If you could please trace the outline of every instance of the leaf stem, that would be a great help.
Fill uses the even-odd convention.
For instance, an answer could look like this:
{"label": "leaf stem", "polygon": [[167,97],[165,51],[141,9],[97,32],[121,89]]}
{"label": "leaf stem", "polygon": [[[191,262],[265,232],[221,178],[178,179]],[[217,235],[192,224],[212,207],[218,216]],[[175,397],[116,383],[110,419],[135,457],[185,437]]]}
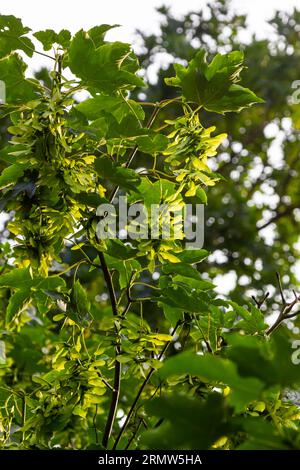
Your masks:
{"label": "leaf stem", "polygon": [[268,336],[279,327],[282,322],[287,319],[292,318],[296,316],[300,313],[299,311],[293,313],[292,311],[295,305],[296,305],[300,302],[300,298],[295,291],[293,291],[295,299],[292,301],[288,303],[285,298],[282,286],[280,274],[276,271],[276,275],[282,302],[282,306],[278,316],[276,320],[273,325],[270,326],[266,332]]}

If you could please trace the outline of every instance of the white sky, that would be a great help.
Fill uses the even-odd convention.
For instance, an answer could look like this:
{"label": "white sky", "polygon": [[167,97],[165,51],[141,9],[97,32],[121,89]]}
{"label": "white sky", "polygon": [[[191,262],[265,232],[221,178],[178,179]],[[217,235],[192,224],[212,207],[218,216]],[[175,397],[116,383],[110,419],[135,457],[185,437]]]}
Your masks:
{"label": "white sky", "polygon": [[[0,14],[12,14],[22,19],[23,24],[36,31],[48,28],[58,30],[65,28],[75,32],[82,28],[87,29],[100,24],[120,24],[121,26],[108,33],[107,38],[111,40],[119,40],[131,43],[134,39],[134,32],[136,28],[149,32],[157,32],[159,28],[159,14],[155,11],[156,7],[163,5],[171,5],[174,13],[180,15],[193,10],[198,10],[211,0],[200,0],[85,0],[81,2],[74,0],[51,0],[47,2],[32,0],[9,0],[0,6]],[[299,0],[251,0],[231,0],[234,8],[240,13],[248,13],[249,23],[249,31],[254,32],[259,36],[264,36],[270,33],[270,28],[265,21],[272,16],[276,9],[288,11],[299,4]],[[30,61],[31,69],[39,69],[41,65],[46,65],[48,60],[36,55]]]}
{"label": "white sky", "polygon": [[[81,2],[74,0],[51,0],[47,2],[32,0],[9,0],[0,6],[0,14],[12,14],[22,19],[23,24],[31,28],[35,31],[50,28],[58,31],[64,28],[74,32],[82,28],[87,29],[96,25],[105,23],[123,25],[107,34],[108,40],[119,40],[127,42],[132,42],[134,38],[134,32],[136,28],[149,32],[157,32],[159,27],[159,15],[154,9],[164,4],[172,7],[173,12],[180,15],[193,10],[198,10],[206,4],[206,0],[85,0]],[[254,32],[260,36],[265,36],[271,30],[265,21],[272,16],[277,8],[287,11],[300,4],[298,0],[252,0],[232,0],[233,7],[240,13],[248,13],[249,23],[249,31]],[[47,61],[36,54],[31,62],[32,69],[39,69],[41,65],[47,65]]]}
{"label": "white sky", "polygon": [[[58,29],[67,28],[74,32],[82,28],[86,28],[103,23],[123,25],[120,29],[114,33],[114,39],[128,40],[132,39],[132,33],[136,27],[148,31],[157,31],[159,15],[155,11],[155,7],[162,5],[171,5],[174,12],[179,14],[198,9],[205,4],[206,0],[85,0],[81,3],[74,0],[52,0],[45,2],[34,0],[10,0],[0,6],[0,13],[5,14],[12,14],[22,18],[25,25],[37,30],[47,28]],[[264,34],[268,29],[264,21],[271,16],[276,9],[290,10],[295,6],[299,5],[299,0],[232,0],[233,7],[239,12],[249,12],[250,29],[260,34]]]}

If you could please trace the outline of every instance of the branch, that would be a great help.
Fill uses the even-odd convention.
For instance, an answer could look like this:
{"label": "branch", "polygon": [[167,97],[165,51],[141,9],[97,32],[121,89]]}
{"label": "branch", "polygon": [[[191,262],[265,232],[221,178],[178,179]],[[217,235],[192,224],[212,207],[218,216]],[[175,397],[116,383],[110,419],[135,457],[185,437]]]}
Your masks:
{"label": "branch", "polygon": [[[152,375],[156,369],[152,367],[151,367],[138,392],[132,404],[126,417],[126,419],[118,434],[114,444],[112,448],[112,451],[116,449],[119,442],[131,419],[133,413],[141,395],[144,389],[148,383]],[[171,340],[165,344],[165,345],[158,357],[159,362],[160,361],[164,355],[169,346],[171,342]],[[179,320],[175,326],[171,334],[173,337],[175,333],[181,322]]]}
{"label": "branch", "polygon": [[93,426],[95,434],[95,440],[97,445],[99,444],[98,435],[97,425],[96,421],[98,412],[98,405],[96,404],[95,408],[95,412],[93,418]]}
{"label": "branch", "polygon": [[131,444],[135,438],[138,432],[140,427],[143,422],[143,418],[140,418],[138,424],[135,429],[133,434],[132,435],[125,448],[125,450],[128,450]]}
{"label": "branch", "polygon": [[[107,448],[108,443],[112,430],[115,419],[119,398],[120,392],[120,388],[121,366],[120,362],[116,360],[115,362],[114,377],[113,389],[110,407],[103,436],[102,443],[103,447]],[[106,283],[110,298],[113,314],[114,316],[118,316],[117,302],[113,284],[110,272],[105,260],[104,254],[101,252],[99,252],[99,257],[104,277]],[[119,342],[119,332],[116,326],[116,330],[117,342],[115,348],[115,352],[116,356],[121,354],[121,350]]]}
{"label": "branch", "polygon": [[280,275],[277,271],[276,274],[277,280],[279,287],[280,293],[282,301],[282,304],[285,306],[287,302],[286,302],[282,287],[282,285]]}
{"label": "branch", "polygon": [[256,228],[259,231],[264,229],[273,223],[290,214],[294,209],[298,208],[299,205],[297,204],[293,204],[293,205],[286,207],[285,210],[279,212],[279,210],[276,214],[276,215],[262,225]]}
{"label": "branch", "polygon": [[288,315],[287,314],[285,318],[287,319],[294,318],[299,315],[300,315],[300,309],[299,311],[292,313]]}
{"label": "branch", "polygon": [[251,296],[255,303],[258,308],[261,309],[262,306],[266,301],[269,296],[269,292],[265,292],[267,293],[259,300],[253,295]]}
{"label": "branch", "polygon": [[283,321],[287,319],[292,318],[300,314],[300,311],[292,313],[291,313],[294,307],[300,302],[300,298],[294,290],[293,291],[295,299],[292,301],[288,303],[286,300],[283,292],[280,274],[277,272],[276,274],[280,293],[282,301],[282,306],[279,314],[274,324],[270,326],[266,332],[267,335],[269,336],[272,332],[276,330]]}
{"label": "branch", "polygon": [[[115,369],[113,391],[111,404],[104,432],[102,443],[105,448],[107,448],[108,443],[112,430],[115,419],[119,399],[120,391],[121,363],[116,360],[115,363]],[[116,297],[110,271],[107,266],[103,252],[99,252],[99,257],[104,276],[109,293],[111,303],[114,316],[118,316],[118,309]],[[160,110],[165,106],[175,100],[164,100],[154,106],[155,107],[146,126],[149,129],[153,124]],[[131,153],[124,167],[128,168],[131,164],[138,150],[138,146],[136,146]],[[121,349],[118,342],[119,330],[116,331],[117,337],[117,343],[115,348],[116,356],[121,354]],[[124,317],[131,306],[132,300],[128,296],[128,303],[121,316]],[[120,187],[116,186],[113,190],[109,200],[111,204]],[[147,377],[149,377],[143,388],[150,378],[154,370],[150,369]],[[164,353],[164,349],[162,353]]]}
{"label": "branch", "polygon": [[109,293],[112,308],[113,314],[113,315],[118,316],[117,302],[115,293],[112,280],[111,274],[106,263],[106,261],[103,253],[99,252],[98,254],[104,277]]}
{"label": "branch", "polygon": [[[161,109],[161,106],[163,102],[159,102],[161,103],[156,104],[154,109],[152,113],[146,126],[147,129],[151,128],[151,127],[155,120],[158,114]],[[127,161],[124,166],[125,168],[129,168],[138,150],[138,146],[135,146],[130,155]],[[109,200],[111,204],[119,190],[119,186],[116,186],[113,190]]]}

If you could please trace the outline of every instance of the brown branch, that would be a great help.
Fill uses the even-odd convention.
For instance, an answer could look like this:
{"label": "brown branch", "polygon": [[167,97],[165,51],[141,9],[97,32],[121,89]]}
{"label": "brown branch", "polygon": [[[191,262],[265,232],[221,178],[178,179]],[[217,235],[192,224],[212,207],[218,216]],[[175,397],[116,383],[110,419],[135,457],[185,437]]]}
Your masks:
{"label": "brown branch", "polygon": [[143,422],[143,418],[140,418],[137,426],[132,435],[125,448],[125,450],[128,450],[130,446],[135,438],[138,432],[140,427]]}
{"label": "brown branch", "polygon": [[269,292],[265,292],[267,293],[259,300],[253,295],[251,296],[255,303],[258,308],[260,309],[262,306],[266,301],[269,296]]}
{"label": "brown branch", "polygon": [[[104,432],[102,442],[103,447],[107,448],[108,443],[112,430],[115,419],[119,398],[120,392],[121,365],[119,361],[116,360],[115,363],[113,388],[111,402],[109,411]],[[110,298],[113,314],[114,316],[118,316],[117,302],[113,284],[111,274],[108,267],[103,253],[99,251],[99,257],[104,277],[106,283]],[[119,342],[119,332],[117,327],[115,327],[117,339],[116,340],[115,352],[116,356],[121,354],[121,350]]]}
{"label": "brown branch", "polygon": [[286,207],[285,210],[278,212],[277,212],[275,216],[271,218],[271,219],[260,226],[257,227],[258,232],[259,231],[264,229],[273,223],[288,215],[295,209],[299,207],[299,205],[297,204],[293,204],[293,205]]}
{"label": "brown branch", "polygon": [[288,303],[286,300],[283,292],[280,274],[277,272],[276,274],[279,288],[280,294],[282,301],[282,306],[279,314],[276,320],[273,325],[272,325],[267,329],[266,333],[268,336],[273,332],[280,326],[282,322],[290,318],[292,318],[300,314],[300,311],[293,313],[291,313],[294,307],[300,302],[300,298],[294,290],[293,291],[295,298],[294,300]]}
{"label": "brown branch", "polygon": [[282,301],[282,304],[285,306],[287,303],[285,299],[284,293],[283,292],[281,280],[279,272],[276,272],[276,275],[279,288]]}
{"label": "brown branch", "polygon": [[292,313],[288,315],[287,314],[285,318],[287,319],[294,318],[299,315],[300,315],[300,309],[299,311]]}
{"label": "brown branch", "polygon": [[96,421],[98,412],[98,405],[96,404],[95,408],[95,412],[93,418],[93,426],[95,434],[95,439],[97,446],[99,443],[98,434],[97,425]]}

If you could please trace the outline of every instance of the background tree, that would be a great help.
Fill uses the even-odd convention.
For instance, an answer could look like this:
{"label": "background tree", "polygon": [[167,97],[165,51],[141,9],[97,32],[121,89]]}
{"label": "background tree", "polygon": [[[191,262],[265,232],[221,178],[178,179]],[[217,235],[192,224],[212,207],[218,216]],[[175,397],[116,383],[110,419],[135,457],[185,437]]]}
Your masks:
{"label": "background tree", "polygon": [[[240,302],[253,291],[262,294],[263,289],[272,290],[276,271],[281,271],[285,286],[297,285],[295,268],[299,255],[299,209],[300,205],[299,180],[299,124],[296,82],[299,78],[298,66],[300,52],[299,31],[300,12],[296,10],[291,14],[278,11],[270,22],[273,31],[269,38],[259,39],[249,34],[246,17],[235,13],[228,0],[208,2],[205,11],[194,11],[178,19],[165,7],[160,8],[161,18],[161,33],[157,36],[138,32],[139,58],[149,85],[143,92],[145,100],[155,101],[176,96],[176,90],[165,85],[165,78],[173,75],[173,62],[180,60],[186,63],[200,46],[211,56],[216,53],[238,49],[244,51],[246,68],[243,74],[243,83],[265,100],[264,106],[251,108],[239,114],[228,113],[224,116],[208,113],[204,118],[207,123],[213,123],[223,132],[228,133],[228,139],[222,149],[214,159],[214,168],[226,178],[226,183],[211,187],[209,204],[206,209],[205,246],[215,254],[209,258],[210,277],[230,272],[236,274],[236,284],[230,296]],[[268,307],[279,310],[276,301]],[[294,92],[295,100],[291,98]]]}

